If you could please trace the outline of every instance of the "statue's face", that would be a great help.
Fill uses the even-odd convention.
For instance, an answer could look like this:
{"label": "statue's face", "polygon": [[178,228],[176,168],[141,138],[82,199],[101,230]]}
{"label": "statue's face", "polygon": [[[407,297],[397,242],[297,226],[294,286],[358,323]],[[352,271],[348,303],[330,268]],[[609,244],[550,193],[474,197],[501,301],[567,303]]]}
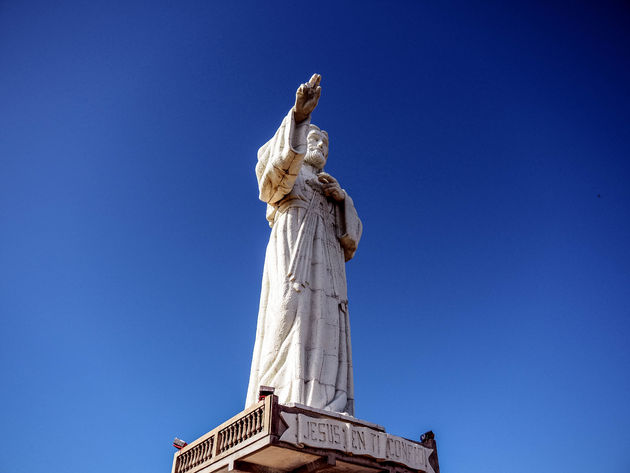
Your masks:
{"label": "statue's face", "polygon": [[304,161],[319,170],[323,169],[326,163],[328,155],[328,139],[326,135],[317,130],[312,130],[308,133],[307,140],[307,152]]}

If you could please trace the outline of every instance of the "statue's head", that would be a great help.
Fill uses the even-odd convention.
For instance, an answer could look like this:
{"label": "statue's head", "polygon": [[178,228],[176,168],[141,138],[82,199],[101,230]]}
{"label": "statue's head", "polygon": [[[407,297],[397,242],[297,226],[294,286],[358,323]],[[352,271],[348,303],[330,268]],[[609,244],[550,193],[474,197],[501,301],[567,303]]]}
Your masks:
{"label": "statue's head", "polygon": [[309,124],[309,131],[307,137],[307,152],[304,158],[304,162],[314,167],[318,170],[322,170],[326,163],[328,156],[328,144],[329,144],[327,132],[312,124]]}

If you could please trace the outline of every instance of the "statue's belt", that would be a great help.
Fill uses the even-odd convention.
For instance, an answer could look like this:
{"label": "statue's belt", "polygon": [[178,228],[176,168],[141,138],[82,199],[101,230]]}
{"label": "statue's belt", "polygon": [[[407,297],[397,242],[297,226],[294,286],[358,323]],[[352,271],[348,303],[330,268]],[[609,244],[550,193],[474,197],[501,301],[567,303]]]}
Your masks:
{"label": "statue's belt", "polygon": [[288,200],[280,202],[276,208],[278,212],[282,214],[286,212],[291,208],[301,208],[318,215],[325,219],[330,218],[334,216],[329,207],[327,200],[324,198],[317,199],[317,196],[316,199],[320,201],[318,205],[308,205],[310,203],[299,198],[292,198]]}

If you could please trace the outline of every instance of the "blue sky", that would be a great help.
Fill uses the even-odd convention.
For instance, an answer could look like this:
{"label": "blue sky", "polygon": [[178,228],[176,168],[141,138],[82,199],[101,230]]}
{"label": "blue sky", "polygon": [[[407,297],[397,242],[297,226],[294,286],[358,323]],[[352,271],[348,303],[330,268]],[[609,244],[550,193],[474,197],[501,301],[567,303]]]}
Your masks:
{"label": "blue sky", "polygon": [[1,424],[5,445],[0,470],[13,473],[63,472],[170,471],[175,435],[190,441],[242,410],[251,360],[264,252],[269,231],[253,174],[257,149],[270,137],[292,104],[296,87],[315,72],[322,73],[322,98],[312,120],[330,133],[329,171],[352,196],[366,228],[357,255],[347,266],[358,417],[385,425],[389,432],[415,439],[431,428],[436,434],[443,472],[627,472],[630,467],[630,116],[630,9],[626,3],[480,2],[57,2],[0,2],[0,208]]}

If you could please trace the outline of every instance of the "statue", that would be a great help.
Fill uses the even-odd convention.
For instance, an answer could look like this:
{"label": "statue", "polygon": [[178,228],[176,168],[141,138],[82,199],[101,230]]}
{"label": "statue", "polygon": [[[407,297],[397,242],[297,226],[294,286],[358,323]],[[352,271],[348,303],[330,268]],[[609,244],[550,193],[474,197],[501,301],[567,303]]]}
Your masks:
{"label": "statue", "polygon": [[287,114],[273,138],[259,149],[256,170],[261,200],[267,203],[267,218],[272,229],[266,251],[257,328],[246,405],[251,405],[258,401],[259,386],[273,386],[281,404],[294,403],[354,415],[354,393],[345,263],[354,256],[362,231],[362,226],[352,200],[333,177],[323,171],[328,157],[328,134],[310,122],[310,117],[319,100],[321,75],[314,74],[310,80],[298,88],[294,107]]}

